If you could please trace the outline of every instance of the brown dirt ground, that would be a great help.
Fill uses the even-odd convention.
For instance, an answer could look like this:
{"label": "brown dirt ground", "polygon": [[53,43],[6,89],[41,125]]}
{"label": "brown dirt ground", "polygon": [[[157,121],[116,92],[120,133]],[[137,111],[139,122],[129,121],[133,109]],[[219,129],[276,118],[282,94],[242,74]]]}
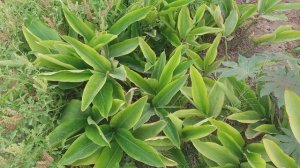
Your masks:
{"label": "brown dirt ground", "polygon": [[[294,29],[299,30],[300,28],[300,10],[292,10],[284,12],[288,17],[288,21],[271,21],[261,18],[257,20],[253,20],[253,22],[239,29],[236,34],[234,38],[228,43],[229,49],[228,55],[232,58],[236,58],[237,54],[241,54],[245,56],[250,56],[256,53],[267,52],[289,52],[295,48],[295,47],[300,46],[300,40],[295,41],[276,44],[260,45],[256,46],[250,38],[254,36],[270,33],[274,31],[277,28],[282,25],[292,25]],[[238,3],[251,3],[256,2],[255,0],[238,0]],[[299,2],[300,0],[283,0],[286,2]]]}

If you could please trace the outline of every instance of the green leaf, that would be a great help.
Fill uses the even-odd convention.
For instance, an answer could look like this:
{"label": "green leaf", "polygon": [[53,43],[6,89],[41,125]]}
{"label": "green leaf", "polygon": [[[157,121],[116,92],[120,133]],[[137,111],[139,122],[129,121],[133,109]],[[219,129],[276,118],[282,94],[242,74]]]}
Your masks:
{"label": "green leaf", "polygon": [[121,148],[118,144],[112,142],[111,147],[106,147],[101,151],[101,155],[100,156],[96,162],[94,166],[94,168],[117,168],[119,166],[119,162],[121,161],[123,154],[123,152]]}
{"label": "green leaf", "polygon": [[177,9],[187,5],[195,0],[177,0],[175,1],[174,1],[170,3],[165,6],[164,7],[160,12],[159,14],[161,14],[161,15],[170,13],[172,11],[177,10]]}
{"label": "green leaf", "polygon": [[100,112],[101,116],[107,119],[113,103],[113,88],[110,82],[106,82],[104,85],[95,97],[93,101],[93,105],[95,105],[99,112]]}
{"label": "green leaf", "polygon": [[224,32],[224,36],[228,36],[233,33],[237,25],[238,21],[238,16],[239,18],[237,10],[234,9],[233,11],[232,9],[229,15],[226,19],[224,24],[225,28]]}
{"label": "green leaf", "polygon": [[163,36],[167,38],[165,39],[169,39],[167,40],[175,47],[176,47],[180,46],[181,42],[178,36],[176,35],[178,34],[171,29],[167,27],[163,27],[160,29]]}
{"label": "green leaf", "polygon": [[191,67],[190,71],[190,75],[192,84],[192,95],[195,106],[196,104],[197,109],[201,112],[205,114],[208,114],[209,110],[209,102],[207,90],[206,86],[201,75],[195,67]]}
{"label": "green leaf", "polygon": [[127,75],[128,79],[132,82],[137,86],[146,92],[150,94],[155,94],[155,90],[148,84],[148,82],[137,73],[133,71],[126,67],[125,68]]}
{"label": "green leaf", "polygon": [[300,123],[300,111],[299,113],[300,98],[297,94],[289,90],[286,90],[284,95],[285,97],[286,112],[287,112],[291,129],[297,140],[300,145],[300,131],[299,127]]}
{"label": "green leaf", "polygon": [[275,5],[270,9],[273,11],[279,11],[294,10],[299,10],[300,8],[300,3],[280,3]]}
{"label": "green leaf", "polygon": [[60,41],[61,40],[59,35],[57,31],[53,29],[52,29],[46,25],[41,21],[37,18],[30,18],[25,20],[25,25],[28,30],[34,35],[40,39],[43,40],[56,40]]}
{"label": "green leaf", "polygon": [[217,117],[221,113],[225,98],[225,96],[224,92],[221,87],[220,88],[217,82],[215,82],[215,83],[210,91],[208,96],[209,102],[212,102],[216,105],[211,105],[210,103],[210,107],[208,112],[209,114],[209,116]]}
{"label": "green leaf", "polygon": [[58,55],[50,55],[40,54],[35,55],[37,56],[37,58],[45,60],[51,63],[56,64],[56,65],[66,69],[72,70],[76,70],[77,68],[70,64],[63,62],[55,57]]}
{"label": "green leaf", "polygon": [[259,114],[255,111],[245,111],[247,112],[235,113],[233,114],[227,117],[227,118],[231,120],[235,120],[242,123],[247,123],[247,124],[259,122],[257,121],[261,120],[261,115]]}
{"label": "green leaf", "polygon": [[182,137],[184,141],[190,141],[190,140],[202,138],[207,136],[214,132],[216,129],[216,127],[211,125],[190,125],[186,126],[185,126],[182,131]]}
{"label": "green leaf", "polygon": [[196,23],[200,22],[204,15],[206,9],[206,5],[205,4],[201,4],[203,5],[199,6],[195,14],[193,22]]}
{"label": "green leaf", "polygon": [[89,116],[88,121],[89,125],[85,128],[85,133],[88,138],[96,144],[100,146],[108,146],[110,147],[109,141],[107,139],[101,129],[97,124],[95,121],[93,121]]}
{"label": "green leaf", "polygon": [[238,26],[243,24],[248,19],[254,15],[255,15],[255,14],[257,10],[257,5],[255,4],[245,4],[243,5],[239,5],[239,11],[241,16],[240,17],[238,21]]}
{"label": "green leaf", "polygon": [[206,53],[206,55],[204,59],[204,61],[205,67],[211,64],[215,61],[217,54],[218,51],[217,51],[219,43],[220,43],[222,35],[220,32],[214,40],[210,47]]}
{"label": "green leaf", "polygon": [[110,33],[118,35],[119,34],[127,28],[132,24],[145,18],[151,10],[152,8],[153,7],[150,6],[146,7],[132,11],[126,14],[118,20],[110,27],[109,31]]}
{"label": "green leaf", "polygon": [[69,82],[83,82],[89,80],[92,75],[91,71],[87,70],[60,70],[62,71],[52,72],[40,73],[39,76],[46,79],[46,80],[51,81]]}
{"label": "green leaf", "polygon": [[267,153],[269,157],[276,167],[296,168],[298,167],[296,162],[290,157],[282,151],[282,150],[276,143],[271,140],[267,139],[263,139],[263,143]]}
{"label": "green leaf", "polygon": [[91,41],[87,44],[90,46],[97,50],[98,50],[113,40],[117,38],[117,35],[115,35],[107,33],[103,34],[105,33],[101,33],[97,35],[92,38]]}
{"label": "green leaf", "polygon": [[96,164],[95,163],[100,156],[102,148],[100,148],[91,155],[83,159],[78,160],[71,164],[73,166],[81,166],[85,165],[87,166],[92,164]]}
{"label": "green leaf", "polygon": [[59,164],[64,165],[69,165],[73,163],[78,160],[86,158],[91,155],[100,148],[97,144],[95,144],[87,138],[85,134],[83,134],[77,138],[71,145],[66,152],[62,157],[59,162]]}
{"label": "green leaf", "polygon": [[210,27],[205,26],[194,28],[192,31],[191,30],[189,34],[192,35],[203,36],[201,35],[209,34],[218,33],[223,31],[223,29],[219,28]]}
{"label": "green leaf", "polygon": [[81,108],[82,110],[83,111],[87,109],[94,99],[106,82],[107,77],[108,76],[98,72],[95,72],[90,78],[85,87],[83,91],[82,98]]}
{"label": "green leaf", "polygon": [[167,117],[166,116],[165,120],[167,123],[167,124],[163,131],[165,135],[169,138],[173,145],[175,145],[179,150],[180,146],[180,138],[178,130],[175,123],[169,118]]}
{"label": "green leaf", "polygon": [[131,128],[137,123],[141,116],[146,103],[148,98],[147,96],[144,96],[134,103],[130,105],[123,110],[119,112],[111,118],[110,124],[112,127],[129,129]]}
{"label": "green leaf", "polygon": [[128,39],[118,43],[114,44],[109,47],[109,56],[112,57],[118,57],[126,55],[132,52],[138,47],[139,43],[139,38],[137,37],[129,39]]}
{"label": "green leaf", "polygon": [[178,17],[177,26],[181,39],[185,39],[189,31],[192,29],[193,25],[192,20],[190,16],[189,8],[187,6],[183,6],[185,7],[182,7],[179,13]]}
{"label": "green leaf", "polygon": [[62,123],[53,130],[48,136],[50,146],[53,147],[57,146],[60,143],[76,133],[83,128],[84,128],[85,125],[87,125],[86,119],[76,119],[74,120],[66,121]]}
{"label": "green leaf", "polygon": [[156,59],[156,55],[155,53],[150,47],[144,40],[143,38],[139,38],[139,45],[145,58],[146,58],[147,62],[150,62],[153,66],[155,63]]}
{"label": "green leaf", "polygon": [[233,138],[242,149],[245,143],[243,138],[240,134],[235,128],[228,124],[222,121],[218,121],[213,119],[210,119],[211,124],[217,127],[219,131],[221,131],[225,132],[229,135],[233,137]]}
{"label": "green leaf", "polygon": [[165,52],[162,52],[155,64],[154,67],[152,74],[152,78],[157,78],[155,79],[159,80],[161,74],[165,66],[166,62],[166,56]]}
{"label": "green leaf", "polygon": [[152,147],[146,143],[133,137],[131,133],[128,131],[124,129],[120,129],[115,136],[115,138],[118,143],[125,153],[131,157],[136,160],[144,163],[151,166],[160,167],[164,167],[164,165],[161,158],[159,153]]}
{"label": "green leaf", "polygon": [[179,65],[181,58],[181,57],[183,46],[180,46],[175,49],[174,53],[165,66],[161,74],[159,81],[159,88],[163,88],[164,87],[172,80],[173,74],[173,73],[178,65]]}
{"label": "green leaf", "polygon": [[252,168],[266,168],[266,162],[262,157],[260,154],[252,152],[246,152],[245,155],[248,161],[248,162]]}
{"label": "green leaf", "polygon": [[71,37],[65,36],[63,36],[64,40],[71,44],[81,58],[88,64],[94,68],[94,70],[98,70],[104,72],[108,71],[112,69],[112,66],[109,60],[103,56],[99,54],[96,50],[85,44],[84,44],[77,40]]}
{"label": "green leaf", "polygon": [[64,4],[62,4],[62,8],[63,8],[64,15],[68,23],[73,30],[77,33],[83,36],[84,37],[89,41],[94,37],[94,32],[87,24],[83,22],[81,18],[78,17],[72,13],[70,11]]}
{"label": "green leaf", "polygon": [[147,124],[144,124],[138,128],[133,132],[133,135],[137,138],[143,140],[150,138],[151,138],[157,135],[164,129],[167,124],[165,121],[161,120],[159,121]]}
{"label": "green leaf", "polygon": [[218,138],[219,140],[222,144],[224,146],[229,150],[236,156],[240,158],[242,155],[243,153],[241,145],[240,147],[239,145],[231,135],[223,131],[218,130],[217,133]]}
{"label": "green leaf", "polygon": [[25,38],[28,44],[32,51],[37,52],[44,54],[48,54],[51,53],[48,48],[47,48],[43,46],[38,43],[39,42],[42,40],[36,36],[32,33],[24,26],[23,26],[22,30]]}
{"label": "green leaf", "polygon": [[203,155],[209,159],[215,162],[219,165],[223,165],[229,163],[236,165],[239,164],[239,158],[234,155],[226,148],[215,143],[209,142],[202,142],[199,140],[192,140],[192,142],[195,148]]}
{"label": "green leaf", "polygon": [[187,76],[183,76],[179,78],[168,84],[155,96],[154,97],[152,101],[154,106],[157,107],[161,107],[167,105],[171,100],[176,93],[182,88],[185,83],[187,79]]}

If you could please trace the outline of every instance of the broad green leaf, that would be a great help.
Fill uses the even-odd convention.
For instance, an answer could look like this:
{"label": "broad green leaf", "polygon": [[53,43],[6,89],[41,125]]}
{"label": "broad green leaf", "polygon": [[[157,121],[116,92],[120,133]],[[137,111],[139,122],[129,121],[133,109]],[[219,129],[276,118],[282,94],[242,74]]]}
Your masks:
{"label": "broad green leaf", "polygon": [[126,67],[125,68],[127,75],[128,79],[132,82],[137,86],[146,92],[150,94],[155,94],[155,90],[150,86],[144,78],[143,78],[137,73],[133,71]]}
{"label": "broad green leaf", "polygon": [[274,124],[263,124],[261,125],[260,125],[253,129],[254,130],[258,132],[260,132],[272,134],[277,134],[279,133],[277,129]]}
{"label": "broad green leaf", "polygon": [[128,129],[132,128],[138,121],[139,120],[141,116],[146,103],[148,98],[147,96],[144,96],[134,103],[130,105],[123,110],[119,112],[111,118],[110,124],[112,127]]}
{"label": "broad green leaf", "polygon": [[22,30],[25,38],[28,44],[32,51],[37,52],[44,54],[48,54],[50,53],[49,49],[43,46],[38,43],[39,42],[42,40],[36,36],[32,33],[24,26],[23,26]]}
{"label": "broad green leaf", "polygon": [[37,54],[37,58],[45,60],[49,62],[57,65],[62,67],[66,69],[72,70],[76,70],[77,68],[70,64],[63,62],[60,60],[56,58],[55,59],[55,55],[49,55],[41,54]]}
{"label": "broad green leaf", "polygon": [[190,141],[190,140],[202,138],[207,136],[214,132],[216,129],[216,127],[211,125],[202,125],[196,126],[198,125],[193,125],[189,126],[185,126],[182,131],[182,137],[184,141]]}
{"label": "broad green leaf", "polygon": [[115,79],[122,80],[120,81],[125,81],[127,76],[126,72],[125,67],[124,65],[120,65],[119,67],[113,69],[113,71],[109,73],[109,77],[110,76]]}
{"label": "broad green leaf", "polygon": [[99,112],[100,112],[101,116],[107,119],[113,103],[113,88],[110,82],[106,82],[104,85],[95,97],[93,101],[93,105],[95,105]]}
{"label": "broad green leaf", "polygon": [[174,1],[170,3],[165,6],[164,7],[160,12],[159,14],[164,15],[162,14],[167,14],[184,6],[185,6],[194,1],[195,0],[178,0]]}
{"label": "broad green leaf", "polygon": [[166,57],[165,52],[162,52],[155,64],[154,67],[152,74],[152,78],[157,78],[155,79],[159,80],[161,74],[165,66],[166,62]]}
{"label": "broad green leaf", "polygon": [[235,140],[231,135],[223,131],[218,130],[217,132],[217,136],[219,140],[222,144],[224,146],[234,154],[238,157],[241,157],[243,153],[242,148]]}
{"label": "broad green leaf", "polygon": [[82,98],[81,108],[82,110],[83,111],[87,109],[94,99],[106,82],[107,77],[108,76],[98,72],[95,72],[90,78],[85,87],[83,91]]}
{"label": "broad green leaf", "polygon": [[167,27],[163,27],[159,30],[161,30],[162,35],[166,37],[166,40],[167,38],[169,42],[175,47],[176,47],[180,46],[181,42],[179,37],[178,37],[176,32],[171,29]]}
{"label": "broad green leaf", "polygon": [[211,105],[210,103],[210,107],[208,112],[209,114],[209,116],[217,117],[221,113],[225,98],[225,96],[224,92],[221,87],[220,88],[218,84],[216,81],[209,93],[208,97],[210,102],[214,103],[216,105]]}
{"label": "broad green leaf", "polygon": [[178,18],[177,25],[178,31],[180,35],[181,39],[185,39],[188,33],[191,29],[193,26],[192,20],[190,16],[189,8],[187,6],[183,6],[185,7],[182,7],[179,13]]}
{"label": "broad green leaf", "polygon": [[167,136],[174,146],[175,145],[179,150],[180,146],[180,138],[178,130],[175,125],[170,118],[166,117],[165,120],[167,123],[167,124],[163,131],[166,136]]}
{"label": "broad green leaf", "polygon": [[173,113],[176,117],[181,118],[197,117],[205,117],[205,114],[201,113],[199,110],[195,109],[187,109],[185,110],[179,110]]}
{"label": "broad green leaf", "polygon": [[84,128],[87,124],[86,119],[73,119],[75,120],[66,121],[57,126],[48,136],[50,146],[53,147],[57,146],[57,145],[79,131]]}
{"label": "broad green leaf", "polygon": [[222,35],[223,34],[219,33],[214,40],[210,47],[206,53],[206,57],[205,55],[204,61],[205,67],[206,67],[214,62],[216,58],[218,50],[217,51],[218,47],[218,46],[221,40]]}
{"label": "broad green leaf", "polygon": [[231,10],[231,11],[229,15],[226,19],[224,24],[225,28],[224,26],[225,30],[224,31],[224,36],[228,36],[233,33],[233,32],[236,28],[238,21],[239,15],[238,17],[238,12],[235,9]]}
{"label": "broad green leaf", "polygon": [[287,30],[289,31],[285,31],[277,33],[276,34],[276,39],[273,41],[276,43],[278,43],[290,41],[299,40],[300,38],[300,30]]}
{"label": "broad green leaf", "polygon": [[143,38],[139,38],[139,45],[145,58],[146,58],[147,62],[150,62],[153,66],[155,63],[156,59],[156,55],[155,53],[150,47],[144,40]]}
{"label": "broad green leaf", "polygon": [[177,149],[179,148],[174,148],[174,147],[173,143],[169,140],[171,139],[166,136],[158,136],[156,137],[150,138],[145,140],[146,143],[156,148],[158,148],[162,150],[167,149],[165,150],[173,149],[171,148]]}
{"label": "broad green leaf", "polygon": [[115,35],[107,33],[103,34],[105,33],[101,33],[93,37],[89,43],[87,44],[90,46],[96,49],[97,50],[101,48],[113,40],[117,38],[117,35]]}
{"label": "broad green leaf", "polygon": [[162,155],[159,156],[161,157],[163,164],[167,167],[174,167],[178,166],[178,163],[173,160]]}
{"label": "broad green leaf", "polygon": [[102,148],[100,148],[91,155],[86,158],[78,160],[71,164],[73,166],[81,166],[85,165],[86,166],[90,165],[95,164],[98,159],[100,156]]}
{"label": "broad green leaf", "polygon": [[215,162],[219,165],[223,165],[229,163],[236,165],[239,164],[239,158],[234,155],[226,148],[215,143],[209,142],[202,142],[199,140],[192,140],[192,142],[195,148],[203,155],[209,159]]}
{"label": "broad green leaf", "polygon": [[171,148],[173,149],[168,150],[168,157],[172,159],[177,162],[178,166],[176,167],[181,168],[189,168],[189,165],[185,157],[185,156],[181,150],[176,148]]}
{"label": "broad green leaf", "polygon": [[183,46],[180,46],[176,48],[174,53],[169,60],[165,66],[161,74],[159,81],[159,87],[160,89],[164,87],[171,81],[173,77],[173,73],[176,68],[179,64],[181,59],[181,57]]}
{"label": "broad green leaf", "polygon": [[118,144],[112,142],[111,147],[106,147],[101,151],[101,155],[100,156],[96,162],[94,166],[94,168],[117,168],[122,158],[123,154],[123,152],[121,148]]}
{"label": "broad green leaf", "polygon": [[217,127],[219,131],[221,131],[225,132],[231,136],[233,137],[233,138],[242,149],[245,143],[243,137],[241,135],[235,128],[228,124],[222,121],[218,121],[213,119],[210,119],[211,124]]}
{"label": "broad green leaf", "polygon": [[87,70],[60,70],[62,71],[52,72],[48,72],[39,74],[40,77],[44,78],[49,81],[53,81],[68,82],[83,82],[89,80],[92,75],[91,71]]}
{"label": "broad green leaf", "polygon": [[126,55],[130,53],[135,50],[138,46],[139,44],[139,38],[137,37],[129,39],[128,39],[118,43],[114,44],[109,47],[109,57],[118,57]]}
{"label": "broad green leaf", "polygon": [[144,163],[151,166],[160,167],[164,167],[164,165],[161,158],[159,153],[152,147],[143,141],[134,138],[130,132],[124,129],[120,129],[115,136],[115,138],[117,142],[126,154],[136,160]]}
{"label": "broad green leaf", "polygon": [[59,162],[60,165],[69,165],[81,159],[83,159],[91,155],[100,148],[97,144],[95,144],[87,138],[85,134],[83,134],[77,138],[71,145],[66,152],[62,157]]}
{"label": "broad green leaf", "polygon": [[282,151],[282,150],[276,143],[271,140],[267,139],[263,139],[263,143],[266,151],[269,157],[276,167],[296,168],[298,167],[296,162],[292,158]]}
{"label": "broad green leaf", "polygon": [[59,35],[57,31],[49,27],[43,23],[43,22],[36,18],[28,18],[30,19],[26,19],[24,25],[25,23],[26,28],[34,35],[40,39],[43,40],[56,40],[60,41],[61,40]]}
{"label": "broad green leaf", "polygon": [[94,34],[94,32],[87,24],[83,22],[81,18],[78,17],[72,13],[71,12],[64,4],[62,4],[62,8],[63,8],[64,15],[70,26],[75,32],[81,35],[87,39],[89,41],[93,38]]}
{"label": "broad green leaf", "polygon": [[245,155],[248,161],[248,162],[252,168],[266,168],[266,162],[262,157],[260,154],[252,152],[246,152]]}
{"label": "broad green leaf", "polygon": [[162,107],[168,104],[176,93],[182,88],[185,83],[187,79],[187,76],[183,76],[179,78],[168,84],[155,96],[154,97],[152,101],[153,105],[157,107]]}
{"label": "broad green leaf", "polygon": [[203,26],[201,27],[199,27],[195,28],[189,32],[190,35],[194,35],[201,36],[206,34],[210,34],[222,32],[223,30],[224,29],[211,27]]}
{"label": "broad green leaf", "polygon": [[300,8],[300,3],[280,3],[275,5],[269,10],[274,11],[279,11],[294,10],[299,10]]}
{"label": "broad green leaf", "polygon": [[85,133],[88,138],[96,144],[100,146],[108,146],[110,147],[109,141],[107,139],[101,129],[97,124],[95,121],[93,121],[89,116],[88,120],[88,124],[89,124],[85,129]]}
{"label": "broad green leaf", "polygon": [[103,72],[110,71],[112,68],[111,62],[106,58],[98,53],[96,50],[85,44],[84,44],[77,40],[71,37],[65,36],[63,36],[64,40],[71,44],[78,54],[85,62],[91,66],[96,70],[99,70]]}
{"label": "broad green leaf", "polygon": [[157,135],[165,128],[166,124],[166,122],[162,120],[159,121],[147,124],[144,124],[142,125],[133,132],[133,135],[137,138],[143,140],[150,138],[151,138]]}
{"label": "broad green leaf", "polygon": [[247,112],[235,113],[233,114],[227,117],[227,118],[231,120],[235,120],[242,123],[246,123],[250,124],[251,123],[255,123],[259,121],[260,119],[261,121],[261,115],[254,111],[245,111]]}
{"label": "broad green leaf", "polygon": [[204,15],[206,9],[206,5],[205,4],[201,4],[203,5],[199,6],[196,12],[194,17],[193,22],[196,23],[200,22]]}
{"label": "broad green leaf", "polygon": [[132,24],[145,18],[151,10],[152,8],[153,7],[150,6],[146,7],[132,11],[126,14],[118,20],[110,27],[109,31],[110,33],[118,35],[119,34],[127,28]]}
{"label": "broad green leaf", "polygon": [[209,110],[209,102],[207,90],[206,86],[201,75],[195,67],[191,67],[190,71],[190,75],[192,84],[192,95],[194,103],[199,111],[205,114],[208,114]]}
{"label": "broad green leaf", "polygon": [[72,99],[66,106],[61,113],[62,113],[60,121],[61,123],[66,122],[73,120],[86,120],[90,114],[90,109],[89,109],[85,111],[81,111],[80,105],[81,107],[81,102],[80,100]]}
{"label": "broad green leaf", "polygon": [[268,10],[272,9],[272,7],[279,3],[281,0],[258,0],[257,4],[258,8],[257,6],[258,10],[258,13],[262,14],[268,12]]}
{"label": "broad green leaf", "polygon": [[290,126],[293,133],[299,144],[300,144],[300,127],[299,129],[300,123],[300,112],[299,108],[300,104],[300,97],[295,93],[289,90],[286,90],[285,93],[285,101],[286,111],[288,115]]}
{"label": "broad green leaf", "polygon": [[238,26],[241,25],[248,19],[254,15],[255,15],[255,14],[257,10],[257,5],[253,4],[245,4],[243,5],[239,5],[239,7],[240,15],[241,15],[238,21]]}

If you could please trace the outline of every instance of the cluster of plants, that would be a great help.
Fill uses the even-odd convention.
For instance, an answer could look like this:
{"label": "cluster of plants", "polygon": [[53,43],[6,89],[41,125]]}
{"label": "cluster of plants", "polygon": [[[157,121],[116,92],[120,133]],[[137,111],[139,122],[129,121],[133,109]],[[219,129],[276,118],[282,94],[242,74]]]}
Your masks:
{"label": "cluster of plants", "polygon": [[[298,109],[300,101],[299,92],[299,60],[288,55],[278,55],[273,57],[269,54],[246,58],[240,55],[238,63],[227,61],[226,46],[224,54],[218,54],[219,44],[225,44],[234,37],[235,30],[241,26],[252,17],[262,17],[269,18],[281,11],[292,9],[299,9],[299,3],[282,3],[278,0],[262,0],[255,4],[245,4],[239,5],[233,0],[192,1],[183,0],[124,1],[120,0],[107,3],[109,10],[99,22],[85,20],[71,12],[65,4],[60,4],[69,27],[64,35],[60,35],[56,30],[50,28],[34,17],[26,22],[22,32],[36,57],[34,64],[44,70],[38,76],[49,81],[57,82],[60,89],[76,99],[71,100],[62,112],[58,126],[46,137],[51,148],[65,151],[58,164],[75,166],[92,165],[97,168],[128,167],[145,164],[154,167],[188,167],[193,166],[187,158],[191,151],[197,151],[194,158],[200,167],[282,167],[297,168],[300,163],[300,117]],[[281,26],[273,33],[253,38],[254,42],[259,43],[281,42],[300,38],[300,33],[289,26]],[[282,79],[287,83],[281,84]]]}

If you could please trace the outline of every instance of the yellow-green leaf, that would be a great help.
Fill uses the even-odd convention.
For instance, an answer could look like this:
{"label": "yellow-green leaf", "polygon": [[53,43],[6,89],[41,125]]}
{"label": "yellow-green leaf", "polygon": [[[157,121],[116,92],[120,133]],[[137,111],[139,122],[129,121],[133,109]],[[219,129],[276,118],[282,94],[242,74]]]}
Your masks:
{"label": "yellow-green leaf", "polygon": [[204,59],[204,61],[205,67],[206,67],[214,62],[218,52],[218,50],[217,52],[218,46],[221,40],[222,34],[220,34],[222,33],[218,34],[216,38],[214,40],[210,47],[206,53],[206,55]]}
{"label": "yellow-green leaf", "polygon": [[179,13],[178,18],[177,26],[181,39],[185,39],[187,34],[188,34],[188,33],[192,28],[193,27],[192,20],[190,16],[189,8],[187,6],[183,6],[185,7],[182,7]]}
{"label": "yellow-green leaf", "polygon": [[150,47],[144,40],[143,38],[139,38],[139,45],[145,58],[146,58],[147,62],[150,62],[153,66],[155,63],[156,59],[156,55],[155,53]]}
{"label": "yellow-green leaf", "polygon": [[299,111],[300,103],[300,97],[295,93],[289,90],[286,90],[285,93],[285,101],[286,111],[288,115],[290,126],[292,131],[295,136],[300,145],[300,109]]}
{"label": "yellow-green leaf", "polygon": [[40,77],[44,78],[49,81],[53,81],[68,82],[83,82],[89,80],[89,79],[92,75],[91,71],[87,70],[60,70],[62,71],[52,72],[48,72],[39,74]]}
{"label": "yellow-green leaf", "polygon": [[121,161],[123,154],[123,152],[121,148],[118,144],[112,142],[111,147],[106,147],[101,151],[101,155],[100,156],[96,162],[94,166],[94,168],[115,168],[119,167],[119,162]]}
{"label": "yellow-green leaf", "polygon": [[128,39],[118,43],[114,44],[109,47],[109,57],[118,57],[126,55],[132,52],[138,47],[139,43],[139,38],[137,37],[129,39]]}
{"label": "yellow-green leaf", "polygon": [[146,103],[148,98],[147,96],[144,96],[134,103],[130,105],[123,110],[119,112],[111,118],[110,124],[112,127],[128,129],[132,128],[138,121],[139,120],[141,116]]}
{"label": "yellow-green leaf", "polygon": [[295,168],[297,168],[298,167],[296,162],[289,156],[285,153],[283,151],[276,143],[271,140],[267,139],[263,139],[263,143],[266,151],[269,157],[276,167]]}
{"label": "yellow-green leaf", "polygon": [[214,132],[216,129],[216,127],[211,125],[187,125],[189,126],[185,126],[182,131],[182,137],[184,141],[188,141],[190,140],[202,138],[207,136]]}
{"label": "yellow-green leaf", "polygon": [[97,72],[96,71],[90,78],[85,87],[83,91],[82,98],[81,108],[82,110],[83,111],[87,109],[94,99],[95,97],[99,92],[106,82],[107,77],[108,76],[101,73]]}

